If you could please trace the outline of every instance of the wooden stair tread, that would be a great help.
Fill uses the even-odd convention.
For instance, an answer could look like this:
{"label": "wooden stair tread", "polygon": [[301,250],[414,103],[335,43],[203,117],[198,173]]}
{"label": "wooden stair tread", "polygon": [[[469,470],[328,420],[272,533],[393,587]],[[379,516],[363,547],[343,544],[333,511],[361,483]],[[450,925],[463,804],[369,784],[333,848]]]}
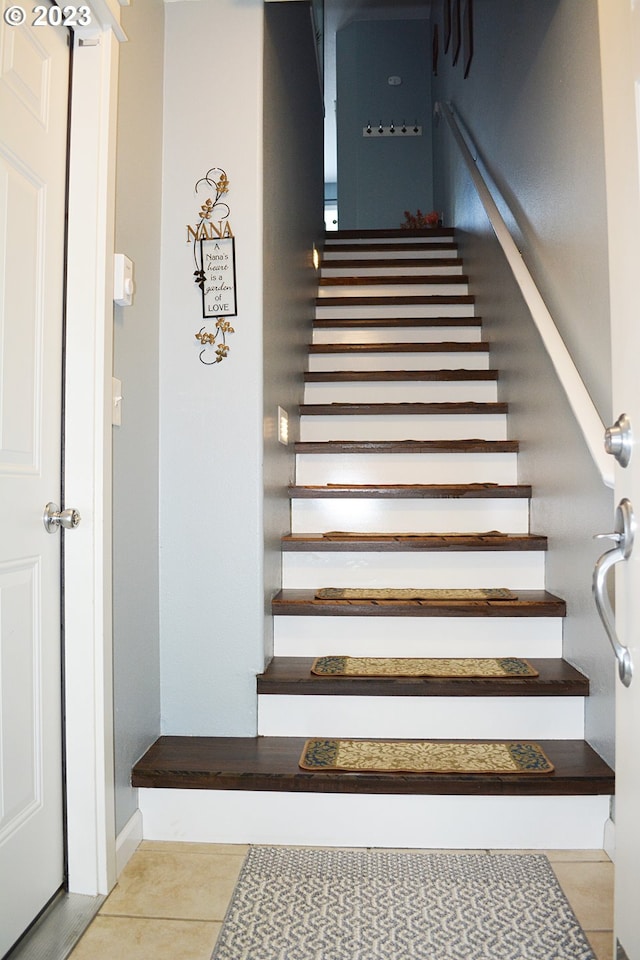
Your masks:
{"label": "wooden stair tread", "polygon": [[467,294],[441,295],[408,295],[354,296],[324,296],[316,298],[316,305],[320,307],[325,306],[373,306],[382,305],[386,306],[401,305],[423,305],[432,306],[448,304],[453,305],[473,305],[475,301],[475,296]]}
{"label": "wooden stair tread", "polygon": [[452,284],[467,285],[469,280],[468,276],[464,274],[428,274],[420,275],[410,274],[408,275],[379,275],[361,276],[353,275],[333,277],[322,277],[318,279],[319,287],[347,286],[390,285],[408,285],[412,284],[423,285],[431,285]]}
{"label": "wooden stair tread", "polygon": [[268,695],[444,697],[567,696],[588,696],[590,683],[585,676],[562,659],[527,659],[540,676],[527,678],[490,678],[376,677],[319,677],[310,672],[315,658],[275,657],[257,680],[257,694]]}
{"label": "wooden stair tread", "polygon": [[292,737],[215,737],[161,736],[133,767],[132,783],[134,787],[337,793],[425,795],[527,795],[534,796],[610,794],[614,792],[614,774],[610,767],[583,740],[541,740],[537,741],[556,768],[550,775],[495,775],[352,773],[329,771],[313,772],[300,770],[298,763],[306,738]]}
{"label": "wooden stair tread", "polygon": [[338,240],[361,237],[368,241],[384,238],[398,238],[410,240],[414,238],[455,237],[455,227],[426,227],[417,229],[395,228],[366,228],[360,229],[352,228],[325,232],[325,240],[329,243],[334,240]]}
{"label": "wooden stair tread", "polygon": [[288,489],[289,497],[301,499],[376,498],[410,499],[464,499],[531,498],[531,485],[515,484],[471,483],[473,484],[340,484],[318,485],[291,485]]}
{"label": "wooden stair tread", "polygon": [[406,402],[366,403],[337,402],[325,404],[300,404],[299,409],[300,416],[327,415],[400,415],[404,414],[421,415],[447,415],[486,414],[495,415],[508,413],[508,404],[504,402],[478,402],[474,401],[452,402]]}
{"label": "wooden stair tread", "polygon": [[412,551],[535,551],[547,549],[547,536],[531,534],[514,534],[498,532],[458,533],[447,534],[441,533],[354,533],[336,531],[327,533],[289,534],[281,538],[281,549],[288,552],[306,551],[319,552],[358,552],[362,551],[385,552]]}
{"label": "wooden stair tread", "polygon": [[345,328],[354,329],[388,327],[423,327],[427,328],[450,327],[482,327],[482,317],[470,317],[396,318],[377,317],[365,318],[317,318],[313,320],[313,326],[318,329],[333,328],[341,329]]}
{"label": "wooden stair tread", "polygon": [[[346,238],[338,243],[325,246],[324,256],[330,255],[337,252],[351,252],[358,254],[372,251],[390,253],[418,250],[426,254],[430,251],[450,251],[455,254],[457,250],[456,243],[446,239],[425,243],[412,241],[402,242],[392,242],[383,240],[373,246],[366,242],[360,242],[352,238]],[[374,257],[372,262],[376,262]]]}
{"label": "wooden stair tread", "polygon": [[[411,258],[383,258],[349,259],[331,256],[331,248],[327,248],[322,258],[322,266],[331,269],[368,269],[380,267],[385,268],[428,267],[461,267],[463,263],[462,257],[439,257],[435,258],[426,256]],[[429,248],[423,245],[421,249],[426,252]]]}
{"label": "wooden stair tread", "polygon": [[439,353],[446,352],[475,353],[487,353],[489,349],[489,343],[482,341],[451,341],[425,342],[421,343],[408,341],[407,342],[393,343],[332,343],[310,344],[309,353],[313,355],[328,354],[342,354],[349,353],[358,354],[381,353]]}
{"label": "wooden stair tread", "polygon": [[438,370],[362,371],[305,371],[304,376],[304,382],[347,382],[352,381],[375,382],[431,381],[456,381],[465,382],[498,380],[499,376],[498,371],[494,369],[484,370],[450,369]]}
{"label": "wooden stair tread", "polygon": [[314,589],[285,589],[278,592],[272,600],[272,611],[275,616],[349,616],[398,617],[403,616],[416,617],[565,617],[566,605],[564,600],[544,590],[516,590],[517,600],[434,601],[414,600],[391,601],[371,600],[316,600]]}
{"label": "wooden stair tread", "polygon": [[295,453],[333,453],[356,454],[433,453],[443,452],[458,453],[506,453],[517,452],[519,448],[518,441],[512,440],[489,440],[474,438],[456,440],[387,440],[379,441],[367,440],[359,441],[345,440],[323,441],[299,441],[294,444]]}

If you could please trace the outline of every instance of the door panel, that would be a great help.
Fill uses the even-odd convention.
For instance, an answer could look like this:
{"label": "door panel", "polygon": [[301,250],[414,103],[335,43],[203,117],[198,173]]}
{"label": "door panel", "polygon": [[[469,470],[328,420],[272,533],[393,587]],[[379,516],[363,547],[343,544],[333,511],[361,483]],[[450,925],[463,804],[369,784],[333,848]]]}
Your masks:
{"label": "door panel", "polygon": [[60,598],[60,537],[47,535],[40,516],[48,500],[61,501],[61,446],[63,290],[69,51],[67,30],[53,27],[8,26],[2,21],[0,28],[0,531],[0,860],[0,955],[4,954],[64,882]]}
{"label": "door panel", "polygon": [[[601,50],[607,190],[614,418],[625,412],[630,418],[635,439],[628,467],[616,466],[616,502],[628,497],[637,519],[640,514],[640,392],[638,388],[638,359],[640,355],[640,308],[638,298],[638,265],[640,261],[640,175],[638,107],[638,84],[640,80],[640,6],[636,0],[598,0]],[[638,873],[640,861],[640,752],[637,747],[640,724],[640,547],[637,534],[631,557],[616,566],[616,594],[615,611],[616,631],[621,642],[629,648],[634,670],[633,680],[628,688],[619,681],[612,656],[611,670],[616,672],[616,744],[615,853],[615,932],[620,945],[619,959],[640,960],[640,912],[638,908]]]}

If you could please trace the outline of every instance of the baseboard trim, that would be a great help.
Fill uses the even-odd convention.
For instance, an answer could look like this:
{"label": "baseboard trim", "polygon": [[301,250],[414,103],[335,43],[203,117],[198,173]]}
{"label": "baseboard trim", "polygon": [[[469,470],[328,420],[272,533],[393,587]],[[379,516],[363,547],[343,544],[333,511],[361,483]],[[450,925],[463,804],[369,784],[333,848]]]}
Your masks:
{"label": "baseboard trim", "polygon": [[116,871],[118,878],[139,845],[143,838],[143,819],[141,811],[137,809],[123,829],[118,835],[116,839]]}

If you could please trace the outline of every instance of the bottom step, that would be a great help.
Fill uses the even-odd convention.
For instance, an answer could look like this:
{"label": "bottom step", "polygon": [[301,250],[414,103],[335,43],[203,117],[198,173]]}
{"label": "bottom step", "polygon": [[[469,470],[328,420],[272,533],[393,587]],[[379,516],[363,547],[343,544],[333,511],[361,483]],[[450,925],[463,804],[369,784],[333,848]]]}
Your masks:
{"label": "bottom step", "polygon": [[584,741],[538,741],[556,768],[552,774],[528,776],[421,775],[308,772],[297,767],[305,738],[219,738],[161,737],[134,767],[132,783],[138,787],[145,839],[189,841],[443,848],[557,849],[601,847],[614,785],[613,772]]}

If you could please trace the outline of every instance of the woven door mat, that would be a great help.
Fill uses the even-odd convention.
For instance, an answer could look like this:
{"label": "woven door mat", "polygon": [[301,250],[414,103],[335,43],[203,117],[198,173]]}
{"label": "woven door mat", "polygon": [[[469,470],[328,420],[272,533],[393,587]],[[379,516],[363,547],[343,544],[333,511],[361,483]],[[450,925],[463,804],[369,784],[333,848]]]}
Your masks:
{"label": "woven door mat", "polygon": [[446,588],[442,589],[404,588],[346,588],[327,587],[318,589],[315,593],[315,599],[322,600],[397,600],[458,601],[517,600],[517,594],[506,588],[454,589]]}
{"label": "woven door mat", "polygon": [[537,743],[517,741],[467,742],[395,740],[308,739],[298,763],[302,769],[313,771],[331,770],[336,771],[435,774],[546,774],[553,771],[553,765]]}
{"label": "woven door mat", "polygon": [[325,656],[316,658],[311,668],[311,674],[323,677],[391,677],[480,678],[496,679],[515,678],[534,678],[540,675],[526,660],[518,658],[409,658]]}

